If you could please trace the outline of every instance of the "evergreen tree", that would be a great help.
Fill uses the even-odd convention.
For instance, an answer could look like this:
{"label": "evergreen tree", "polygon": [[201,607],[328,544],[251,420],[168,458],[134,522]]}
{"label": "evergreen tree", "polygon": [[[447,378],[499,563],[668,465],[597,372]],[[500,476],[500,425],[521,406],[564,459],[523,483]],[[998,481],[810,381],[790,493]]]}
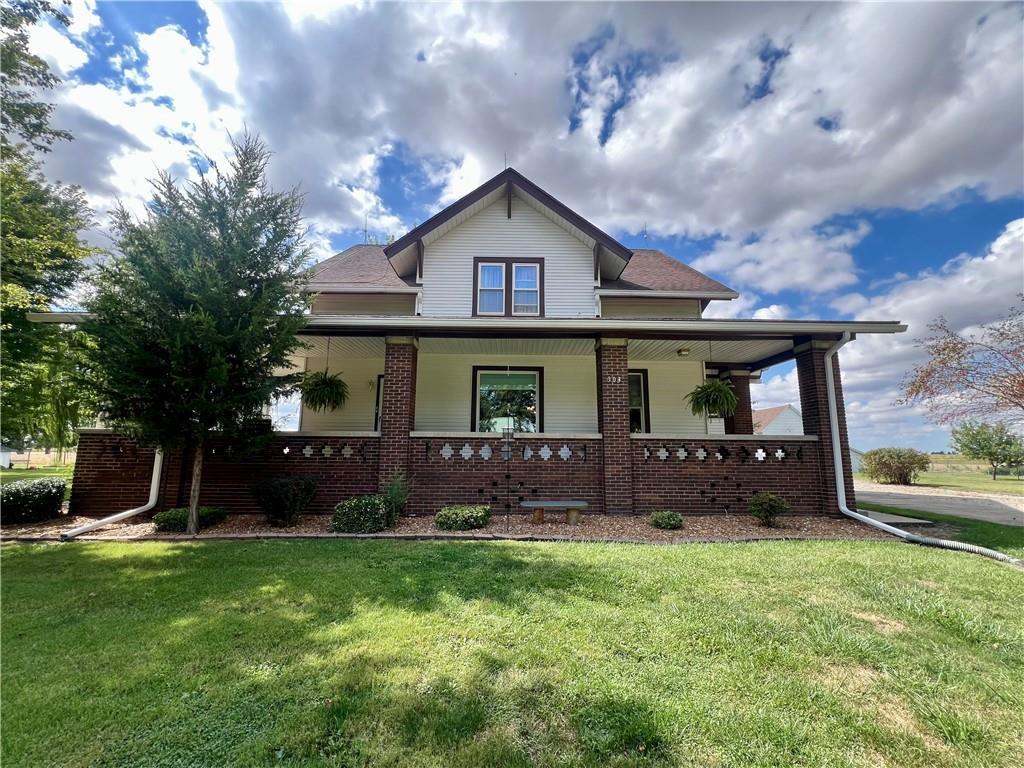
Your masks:
{"label": "evergreen tree", "polygon": [[196,533],[204,451],[212,432],[235,438],[251,435],[263,420],[263,409],[276,397],[293,391],[299,380],[298,374],[274,375],[289,367],[289,357],[299,345],[296,334],[303,324],[307,301],[301,290],[303,268],[308,257],[301,217],[302,198],[297,191],[274,192],[265,180],[269,151],[258,138],[248,135],[234,142],[230,168],[223,172],[214,164],[195,182],[180,184],[164,173],[153,182],[154,196],[146,216],[139,221],[120,208],[114,215],[117,255],[99,270],[95,293],[86,304],[95,317],[82,326],[96,344],[87,369],[103,420],[146,443],[167,449],[187,445],[194,451],[188,532]]}

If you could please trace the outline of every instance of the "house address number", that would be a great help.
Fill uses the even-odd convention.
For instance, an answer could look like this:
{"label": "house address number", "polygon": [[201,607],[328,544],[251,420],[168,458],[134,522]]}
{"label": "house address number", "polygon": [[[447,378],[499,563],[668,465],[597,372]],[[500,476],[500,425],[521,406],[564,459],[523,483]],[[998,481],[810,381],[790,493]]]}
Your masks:
{"label": "house address number", "polygon": [[624,382],[624,377],[617,375],[608,375],[606,378],[606,383],[615,384],[620,384]]}

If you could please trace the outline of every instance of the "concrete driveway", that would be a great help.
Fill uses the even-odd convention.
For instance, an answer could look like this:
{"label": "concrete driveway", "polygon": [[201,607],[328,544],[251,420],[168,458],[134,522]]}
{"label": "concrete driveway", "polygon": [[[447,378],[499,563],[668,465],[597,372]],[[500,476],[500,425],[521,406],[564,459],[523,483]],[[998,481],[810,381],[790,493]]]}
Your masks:
{"label": "concrete driveway", "polygon": [[894,486],[857,482],[855,486],[856,500],[912,510],[918,510],[1024,527],[1024,497],[911,486]]}

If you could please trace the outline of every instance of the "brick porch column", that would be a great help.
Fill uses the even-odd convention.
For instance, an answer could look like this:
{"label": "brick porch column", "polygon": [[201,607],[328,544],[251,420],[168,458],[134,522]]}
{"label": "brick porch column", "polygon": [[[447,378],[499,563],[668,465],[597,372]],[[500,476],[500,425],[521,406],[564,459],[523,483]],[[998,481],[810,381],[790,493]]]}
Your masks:
{"label": "brick porch column", "polygon": [[744,370],[730,370],[720,374],[720,378],[730,381],[737,398],[737,405],[736,412],[731,416],[725,418],[725,429],[727,434],[742,434],[746,435],[753,434],[752,408],[750,394],[750,371]]}
{"label": "brick porch column", "polygon": [[409,434],[414,428],[416,391],[417,341],[412,337],[390,337],[386,337],[384,373],[380,420],[380,442],[378,476],[379,483],[383,486],[394,472],[402,472],[408,475],[409,454],[411,441]]}
{"label": "brick porch column", "polygon": [[603,338],[597,342],[596,357],[598,404],[598,426],[603,438],[603,470],[604,504],[606,513],[633,513],[631,445],[629,417],[629,397],[627,343],[625,339]]}
{"label": "brick porch column", "polygon": [[[837,514],[838,497],[836,491],[836,482],[825,372],[824,356],[834,342],[814,340],[795,347],[804,434],[818,436],[818,450],[820,458],[822,483],[822,510],[827,514]],[[832,359],[837,401],[837,411],[847,503],[850,508],[855,508],[855,500],[839,362],[837,353]]]}

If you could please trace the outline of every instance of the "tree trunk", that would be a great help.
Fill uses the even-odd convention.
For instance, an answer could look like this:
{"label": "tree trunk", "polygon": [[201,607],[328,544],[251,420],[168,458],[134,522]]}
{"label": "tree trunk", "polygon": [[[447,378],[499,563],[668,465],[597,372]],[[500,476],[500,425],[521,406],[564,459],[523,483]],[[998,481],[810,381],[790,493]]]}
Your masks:
{"label": "tree trunk", "polygon": [[197,535],[199,528],[199,496],[200,492],[204,450],[204,443],[200,441],[196,444],[193,461],[188,520],[186,533],[190,535]]}
{"label": "tree trunk", "polygon": [[993,463],[992,468],[992,477],[993,481],[997,481],[997,465]]}

